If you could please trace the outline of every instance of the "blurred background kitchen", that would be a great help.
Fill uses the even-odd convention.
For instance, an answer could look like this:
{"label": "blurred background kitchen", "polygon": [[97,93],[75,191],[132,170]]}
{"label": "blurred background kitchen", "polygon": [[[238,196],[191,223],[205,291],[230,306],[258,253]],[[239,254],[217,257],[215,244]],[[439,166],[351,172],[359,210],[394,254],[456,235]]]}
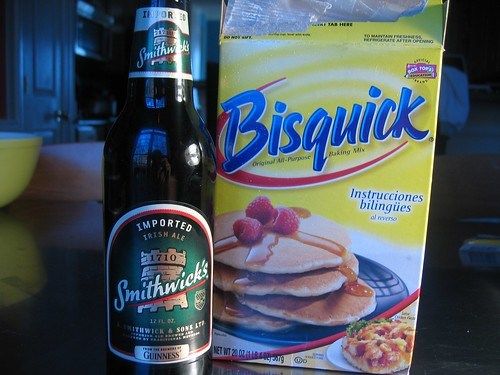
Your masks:
{"label": "blurred background kitchen", "polygon": [[[0,131],[16,131],[33,132],[43,137],[45,144],[76,142],[102,141],[124,103],[132,33],[134,0],[0,0]],[[441,138],[437,151],[442,154],[500,153],[500,48],[500,34],[495,16],[500,13],[500,3],[493,0],[468,1],[456,0],[451,2],[446,48],[445,63],[450,69],[446,72],[440,120]],[[209,128],[213,134],[217,108],[218,38],[220,11],[220,0],[193,0],[191,18],[193,68],[195,81],[196,105],[203,116],[208,119]]]}
{"label": "blurred background kitchen", "polygon": [[[125,101],[130,49],[132,37],[135,1],[127,0],[0,0],[0,131],[19,131],[35,133],[43,137],[44,144],[79,142],[102,141]],[[216,99],[219,21],[220,17],[220,0],[197,0],[192,2],[191,22],[193,71],[195,80],[196,105],[204,117],[214,118],[217,104]]]}

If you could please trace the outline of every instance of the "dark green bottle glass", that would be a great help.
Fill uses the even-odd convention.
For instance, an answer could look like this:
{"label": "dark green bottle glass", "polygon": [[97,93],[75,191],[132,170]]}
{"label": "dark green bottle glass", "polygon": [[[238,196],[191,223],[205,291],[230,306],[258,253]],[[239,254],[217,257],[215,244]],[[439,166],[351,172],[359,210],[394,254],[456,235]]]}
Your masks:
{"label": "dark green bottle glass", "polygon": [[212,242],[213,208],[213,193],[215,174],[214,146],[207,131],[194,107],[190,52],[188,0],[150,0],[138,1],[126,104],[109,134],[105,144],[103,168],[104,190],[105,272],[107,307],[107,357],[108,373],[125,374],[201,374],[210,372],[212,284],[213,247]]}

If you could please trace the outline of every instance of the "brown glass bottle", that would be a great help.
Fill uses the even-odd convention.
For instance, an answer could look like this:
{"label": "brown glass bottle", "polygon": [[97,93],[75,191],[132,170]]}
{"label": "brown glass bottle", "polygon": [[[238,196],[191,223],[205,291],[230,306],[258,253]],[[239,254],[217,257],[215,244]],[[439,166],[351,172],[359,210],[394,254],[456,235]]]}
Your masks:
{"label": "brown glass bottle", "polygon": [[126,105],[109,133],[104,150],[104,226],[106,245],[105,272],[107,303],[107,357],[108,373],[125,374],[201,374],[210,372],[212,277],[213,253],[211,231],[213,220],[213,189],[215,177],[214,149],[210,137],[193,104],[189,40],[188,1],[160,0],[138,1]]}

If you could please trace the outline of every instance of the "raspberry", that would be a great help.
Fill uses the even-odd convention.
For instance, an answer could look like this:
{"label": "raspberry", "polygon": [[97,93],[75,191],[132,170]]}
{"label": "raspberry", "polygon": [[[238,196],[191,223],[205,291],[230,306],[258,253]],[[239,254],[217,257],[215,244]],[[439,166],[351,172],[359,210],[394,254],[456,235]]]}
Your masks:
{"label": "raspberry", "polygon": [[275,210],[271,202],[267,197],[263,196],[259,196],[252,201],[247,207],[245,213],[246,211],[246,216],[252,218],[257,219],[260,223],[264,225],[270,222],[274,218],[275,214]]}
{"label": "raspberry", "polygon": [[247,244],[253,244],[257,242],[262,238],[263,234],[263,228],[261,223],[257,219],[247,217],[242,219],[237,220],[233,225],[233,230],[235,235],[240,242]]}
{"label": "raspberry", "polygon": [[298,215],[292,209],[283,207],[278,207],[276,211],[272,229],[273,231],[281,234],[288,235],[292,234],[298,230],[300,222]]}

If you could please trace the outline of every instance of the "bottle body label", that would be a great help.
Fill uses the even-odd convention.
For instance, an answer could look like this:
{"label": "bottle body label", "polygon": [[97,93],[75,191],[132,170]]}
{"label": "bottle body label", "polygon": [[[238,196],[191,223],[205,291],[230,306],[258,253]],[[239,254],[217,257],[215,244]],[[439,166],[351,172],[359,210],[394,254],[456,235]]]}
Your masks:
{"label": "bottle body label", "polygon": [[187,12],[176,8],[156,7],[149,8],[138,8],[136,15],[135,31],[129,78],[172,78],[188,80],[192,80],[190,54],[189,25]]}
{"label": "bottle body label", "polygon": [[108,329],[108,347],[117,356],[135,362],[151,364],[165,364],[185,362],[202,355],[210,349],[212,325],[212,278],[213,250],[211,230],[204,216],[195,209],[175,204],[157,204],[140,207],[127,213],[119,219],[112,229],[107,246],[106,266]]}

